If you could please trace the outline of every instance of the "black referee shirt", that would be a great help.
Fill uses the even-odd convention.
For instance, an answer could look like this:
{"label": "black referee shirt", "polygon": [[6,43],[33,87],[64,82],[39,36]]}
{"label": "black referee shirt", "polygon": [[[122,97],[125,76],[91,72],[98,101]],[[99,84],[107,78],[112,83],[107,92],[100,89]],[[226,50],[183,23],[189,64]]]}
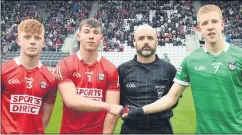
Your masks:
{"label": "black referee shirt", "polygon": [[[173,78],[175,77],[176,71],[175,67],[171,64],[161,59],[156,55],[156,58],[154,62],[146,64],[137,62],[137,55],[135,55],[134,59],[131,60],[122,64],[118,68],[119,73],[120,93],[120,102],[123,106],[127,105],[131,105],[140,107],[154,102],[163,96],[167,94],[173,84]],[[158,113],[148,114],[143,116],[137,119],[131,119],[124,121],[125,124],[131,126],[135,128],[154,128],[160,125],[173,116],[172,109]]]}

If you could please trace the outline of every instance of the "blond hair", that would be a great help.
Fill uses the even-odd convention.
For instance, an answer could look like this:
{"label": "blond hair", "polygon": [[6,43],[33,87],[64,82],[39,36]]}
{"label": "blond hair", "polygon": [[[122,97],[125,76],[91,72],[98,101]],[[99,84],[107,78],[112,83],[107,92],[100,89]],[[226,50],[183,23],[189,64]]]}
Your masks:
{"label": "blond hair", "polygon": [[45,26],[38,21],[39,20],[32,19],[27,19],[23,21],[18,25],[18,36],[20,32],[22,32],[34,34],[39,34],[37,35],[43,34],[44,36],[44,30],[45,32],[44,27]]}
{"label": "blond hair", "polygon": [[217,12],[221,20],[223,20],[222,13],[221,9],[217,6],[215,5],[206,5],[202,7],[198,10],[197,15],[197,21],[199,26],[199,17],[203,14],[209,13],[214,11]]}

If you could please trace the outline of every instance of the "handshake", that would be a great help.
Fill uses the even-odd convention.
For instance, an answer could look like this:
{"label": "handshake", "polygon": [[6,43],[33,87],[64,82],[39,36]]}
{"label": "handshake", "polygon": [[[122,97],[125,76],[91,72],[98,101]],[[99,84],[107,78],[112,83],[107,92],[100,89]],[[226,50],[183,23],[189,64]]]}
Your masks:
{"label": "handshake", "polygon": [[112,104],[108,110],[108,113],[113,115],[115,116],[120,115],[122,119],[127,119],[133,117],[133,118],[136,117],[144,115],[144,111],[143,111],[142,107],[137,107],[129,105],[127,105],[124,107],[120,105],[116,105]]}

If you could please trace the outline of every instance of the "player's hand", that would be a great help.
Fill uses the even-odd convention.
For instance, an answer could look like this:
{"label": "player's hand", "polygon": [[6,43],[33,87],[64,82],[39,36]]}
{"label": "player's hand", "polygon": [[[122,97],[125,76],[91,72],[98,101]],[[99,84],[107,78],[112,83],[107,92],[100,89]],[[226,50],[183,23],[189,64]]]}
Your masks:
{"label": "player's hand", "polygon": [[123,108],[123,107],[124,106],[113,104],[110,105],[110,110],[107,112],[115,116],[118,115],[120,115],[120,113]]}
{"label": "player's hand", "polygon": [[140,116],[144,115],[144,111],[143,111],[142,107],[137,107],[129,105],[126,105],[121,111],[121,117],[123,120],[126,119],[133,117],[131,118],[138,118],[136,117]]}

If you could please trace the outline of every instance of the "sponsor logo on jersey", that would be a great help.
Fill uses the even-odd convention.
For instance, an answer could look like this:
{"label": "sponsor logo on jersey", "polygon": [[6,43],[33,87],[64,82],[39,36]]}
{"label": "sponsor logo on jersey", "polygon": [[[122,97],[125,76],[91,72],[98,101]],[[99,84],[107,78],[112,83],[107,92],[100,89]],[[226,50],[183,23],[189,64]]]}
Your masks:
{"label": "sponsor logo on jersey", "polygon": [[157,92],[158,98],[161,98],[163,96],[164,90],[165,89],[158,89]]}
{"label": "sponsor logo on jersey", "polygon": [[25,77],[25,80],[28,81],[34,81],[34,79],[30,77]]}
{"label": "sponsor logo on jersey", "polygon": [[81,78],[81,74],[77,72],[74,72],[73,75],[73,77],[76,77]]}
{"label": "sponsor logo on jersey", "polygon": [[228,67],[230,70],[234,70],[237,69],[237,63],[235,62],[228,62]]}
{"label": "sponsor logo on jersey", "polygon": [[46,87],[46,82],[41,82],[40,87],[43,89],[47,88]]}
{"label": "sponsor logo on jersey", "polygon": [[156,85],[155,88],[158,89],[162,89],[166,87],[167,86],[160,85],[162,86]]}
{"label": "sponsor logo on jersey", "polygon": [[218,66],[222,65],[222,62],[215,62],[210,64],[212,65],[210,66]]}
{"label": "sponsor logo on jersey", "polygon": [[105,76],[104,74],[99,74],[98,77],[99,80],[104,80]]}
{"label": "sponsor logo on jersey", "polygon": [[40,97],[25,95],[11,95],[10,104],[10,112],[15,113],[20,113],[35,114],[39,114],[39,111],[42,104],[42,99]]}
{"label": "sponsor logo on jersey", "polygon": [[203,66],[195,66],[195,70],[198,71],[202,71],[207,69]]}
{"label": "sponsor logo on jersey", "polygon": [[93,75],[93,72],[85,72],[86,75]]}
{"label": "sponsor logo on jersey", "polygon": [[20,81],[17,79],[11,79],[7,81],[9,82],[7,83],[12,84],[20,84]]}
{"label": "sponsor logo on jersey", "polygon": [[91,100],[102,101],[103,94],[102,91],[103,91],[102,89],[90,88],[77,88],[77,95],[79,95],[83,97],[87,98]]}
{"label": "sponsor logo on jersey", "polygon": [[129,83],[125,86],[128,88],[135,88],[136,87],[135,84],[131,83]]}

